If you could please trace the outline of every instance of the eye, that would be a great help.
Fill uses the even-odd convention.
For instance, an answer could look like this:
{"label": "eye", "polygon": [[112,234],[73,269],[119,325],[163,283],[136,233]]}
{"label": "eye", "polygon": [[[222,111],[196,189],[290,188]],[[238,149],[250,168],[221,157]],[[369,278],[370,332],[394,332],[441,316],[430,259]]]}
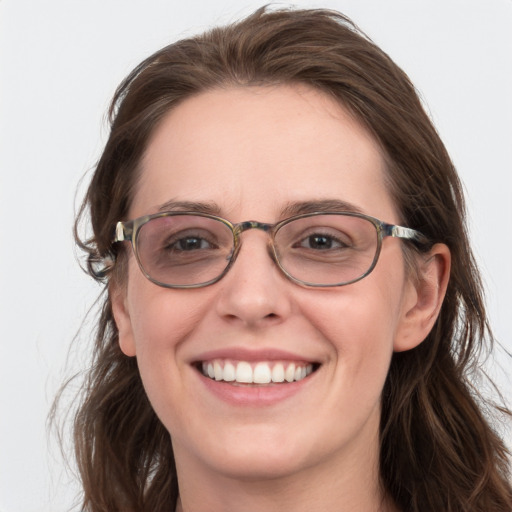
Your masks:
{"label": "eye", "polygon": [[192,236],[188,236],[172,241],[166,245],[166,250],[183,251],[189,251],[209,249],[214,248],[214,247],[210,242],[203,238]]}
{"label": "eye", "polygon": [[166,251],[175,252],[191,252],[201,250],[205,250],[214,249],[218,247],[212,240],[213,236],[211,234],[209,237],[201,236],[194,234],[187,235],[185,234],[177,234],[168,238],[163,245],[163,249]]}
{"label": "eye", "polygon": [[294,245],[294,247],[299,247],[316,250],[324,250],[341,249],[349,246],[340,240],[332,235],[317,233],[313,233],[304,238]]}

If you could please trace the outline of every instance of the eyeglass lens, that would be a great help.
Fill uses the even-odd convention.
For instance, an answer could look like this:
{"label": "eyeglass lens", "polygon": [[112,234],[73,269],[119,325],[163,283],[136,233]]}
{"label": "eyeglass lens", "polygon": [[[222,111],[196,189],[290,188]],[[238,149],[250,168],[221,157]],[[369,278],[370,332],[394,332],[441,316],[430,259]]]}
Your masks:
{"label": "eyeglass lens", "polygon": [[[274,235],[274,243],[276,258],[282,269],[296,280],[317,285],[331,285],[347,283],[359,278],[368,272],[373,264],[378,249],[378,234],[375,224],[364,218],[339,214],[296,218],[281,225]],[[215,279],[221,275],[229,264],[235,247],[234,233],[229,226],[214,218],[191,215],[176,215],[153,218],[139,228],[136,241],[137,253],[142,268],[150,278],[160,283],[172,286],[198,285]]]}

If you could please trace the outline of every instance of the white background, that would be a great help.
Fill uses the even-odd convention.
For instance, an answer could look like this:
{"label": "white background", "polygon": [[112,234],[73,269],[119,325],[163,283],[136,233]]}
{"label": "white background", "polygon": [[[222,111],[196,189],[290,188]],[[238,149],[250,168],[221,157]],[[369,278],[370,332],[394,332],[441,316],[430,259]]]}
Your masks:
{"label": "white background", "polygon": [[[65,367],[69,346],[99,288],[81,272],[75,258],[71,232],[77,188],[81,177],[94,166],[107,133],[103,115],[117,84],[140,60],[167,43],[217,24],[234,20],[260,6],[262,2],[243,0],[0,0],[0,512],[58,512],[68,510],[77,488],[64,466],[54,442],[48,447],[45,420],[52,399],[63,378],[84,363],[81,346],[89,341],[87,324],[76,342],[77,349]],[[473,240],[487,286],[489,310],[497,338],[512,351],[512,235],[512,0],[337,0],[329,1],[295,1],[295,6],[336,8],[349,15],[406,70],[419,89],[461,175],[467,191]],[[512,372],[512,361],[501,352],[497,356],[506,373]],[[511,380],[498,375],[502,391],[511,398]]]}

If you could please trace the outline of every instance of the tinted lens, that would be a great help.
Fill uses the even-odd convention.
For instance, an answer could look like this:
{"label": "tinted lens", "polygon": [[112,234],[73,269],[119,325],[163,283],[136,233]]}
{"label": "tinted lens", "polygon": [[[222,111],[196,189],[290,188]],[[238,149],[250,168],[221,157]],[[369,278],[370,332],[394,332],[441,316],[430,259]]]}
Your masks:
{"label": "tinted lens", "polygon": [[276,234],[275,239],[276,252],[281,267],[291,276],[306,283],[320,285],[331,285],[348,283],[363,277],[372,267],[377,254],[378,244],[378,233],[375,225],[369,220],[353,216],[335,214],[333,215],[317,215],[293,220],[283,225]]}
{"label": "tinted lens", "polygon": [[229,260],[234,246],[234,241],[231,229],[221,221],[206,217],[189,215],[172,215],[152,219],[140,227],[136,241],[138,259],[143,270],[151,279],[162,284],[180,286],[195,285],[209,282],[219,276],[229,264]]}

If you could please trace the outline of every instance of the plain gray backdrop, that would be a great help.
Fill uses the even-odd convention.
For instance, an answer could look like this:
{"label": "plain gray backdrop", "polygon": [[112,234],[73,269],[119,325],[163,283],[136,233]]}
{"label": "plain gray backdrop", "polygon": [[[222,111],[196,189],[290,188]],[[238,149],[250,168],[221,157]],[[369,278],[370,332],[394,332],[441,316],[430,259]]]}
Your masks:
{"label": "plain gray backdrop", "polygon": [[[70,472],[66,472],[54,440],[48,443],[45,422],[52,399],[65,376],[84,366],[91,324],[84,325],[71,358],[66,365],[67,350],[100,288],[81,272],[77,263],[71,233],[74,211],[84,189],[81,179],[94,165],[107,135],[104,113],[117,84],[140,60],[167,43],[217,24],[232,21],[261,6],[262,2],[243,0],[0,0],[0,435],[0,512],[61,512],[70,508],[78,488]],[[496,336],[507,349],[512,351],[512,263],[512,0],[328,0],[294,2],[299,7],[330,7],[346,13],[404,68],[418,88],[460,174],[467,192],[471,232],[487,288],[487,301]],[[512,362],[502,349],[496,357],[503,370],[492,364],[489,371],[496,375],[504,394],[510,398]]]}

